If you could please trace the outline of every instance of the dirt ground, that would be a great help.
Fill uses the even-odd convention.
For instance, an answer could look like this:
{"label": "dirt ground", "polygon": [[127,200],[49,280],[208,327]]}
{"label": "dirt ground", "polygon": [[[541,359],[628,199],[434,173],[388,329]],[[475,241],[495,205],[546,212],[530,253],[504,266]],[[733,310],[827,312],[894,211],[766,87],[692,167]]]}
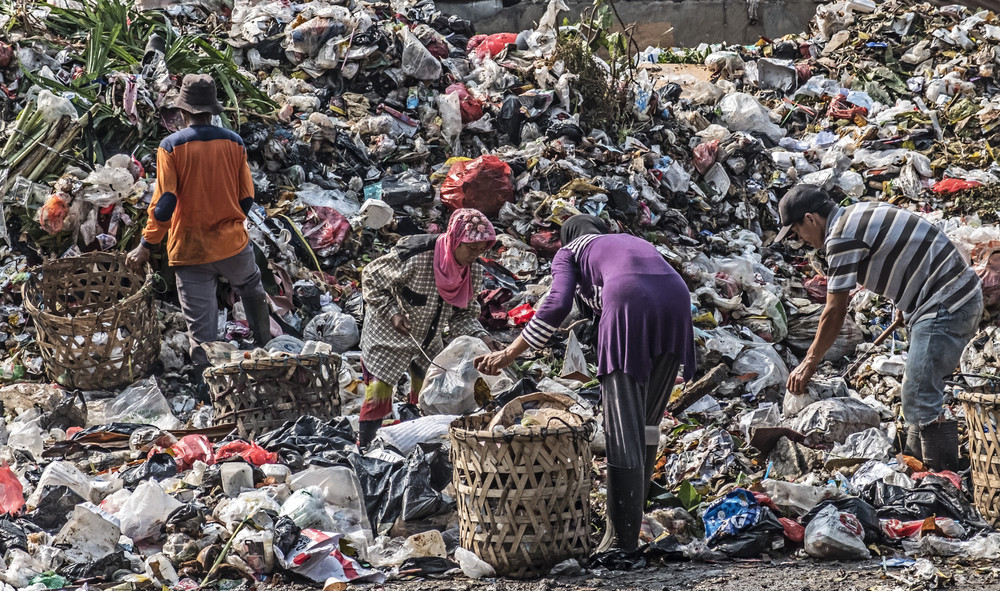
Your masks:
{"label": "dirt ground", "polygon": [[472,580],[460,576],[437,580],[407,581],[389,581],[382,585],[355,585],[348,588],[369,591],[525,591],[584,590],[630,590],[653,591],[683,589],[699,591],[826,591],[911,591],[921,589],[1000,590],[1000,568],[990,564],[965,565],[960,561],[936,561],[937,572],[925,577],[916,576],[911,570],[900,568],[883,569],[880,561],[854,562],[832,562],[807,559],[787,559],[784,563],[760,562],[737,562],[721,564],[677,563],[659,567],[650,567],[628,572],[592,570],[583,576],[526,580],[496,579]]}

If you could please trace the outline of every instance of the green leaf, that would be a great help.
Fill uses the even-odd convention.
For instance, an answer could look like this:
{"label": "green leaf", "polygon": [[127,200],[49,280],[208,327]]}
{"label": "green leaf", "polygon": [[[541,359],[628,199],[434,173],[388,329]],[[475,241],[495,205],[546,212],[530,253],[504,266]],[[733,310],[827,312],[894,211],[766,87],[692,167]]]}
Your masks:
{"label": "green leaf", "polygon": [[702,498],[689,481],[686,480],[681,483],[677,495],[686,510],[691,511],[700,505]]}

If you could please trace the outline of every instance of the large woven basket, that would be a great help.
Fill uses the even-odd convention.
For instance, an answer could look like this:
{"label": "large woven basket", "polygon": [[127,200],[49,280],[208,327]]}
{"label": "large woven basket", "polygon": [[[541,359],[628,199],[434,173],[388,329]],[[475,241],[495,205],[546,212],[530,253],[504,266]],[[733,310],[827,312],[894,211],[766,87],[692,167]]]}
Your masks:
{"label": "large woven basket", "polygon": [[340,355],[313,354],[309,355],[292,355],[276,358],[242,360],[206,369],[203,375],[212,392],[216,422],[235,423],[241,437],[251,439],[280,426],[287,421],[294,421],[308,414],[323,419],[332,419],[340,414],[339,374],[341,362]]}
{"label": "large woven basket", "polygon": [[986,520],[995,526],[1000,526],[1000,431],[1000,384],[993,383],[959,392],[957,397],[963,404],[968,427],[969,449],[974,502]]}
{"label": "large woven basket", "polygon": [[491,413],[460,417],[450,425],[453,482],[457,495],[461,545],[492,565],[499,575],[522,578],[545,575],[557,563],[569,558],[585,558],[591,551],[590,526],[591,453],[589,445],[594,423],[541,429],[537,434],[516,435],[485,430],[492,417]]}
{"label": "large woven basket", "polygon": [[35,324],[39,346],[49,378],[67,387],[86,390],[107,389],[131,383],[145,376],[159,356],[161,341],[152,285],[153,276],[127,268],[124,254],[94,252],[75,257],[52,260],[32,270],[22,290],[24,305]]}

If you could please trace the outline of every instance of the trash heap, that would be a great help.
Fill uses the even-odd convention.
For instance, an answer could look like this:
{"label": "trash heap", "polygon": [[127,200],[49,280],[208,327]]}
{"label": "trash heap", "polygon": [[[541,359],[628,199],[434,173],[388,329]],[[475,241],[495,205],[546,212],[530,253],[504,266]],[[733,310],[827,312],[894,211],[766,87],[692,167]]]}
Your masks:
{"label": "trash heap", "polygon": [[[440,231],[454,207],[476,207],[502,230],[487,261],[481,320],[499,340],[511,341],[545,294],[560,223],[574,213],[592,213],[652,242],[688,282],[699,350],[698,379],[679,391],[662,428],[660,463],[640,556],[608,555],[595,565],[615,569],[660,560],[756,557],[766,553],[861,559],[875,546],[882,553],[998,558],[1000,539],[969,503],[966,477],[927,473],[900,450],[899,387],[906,334],[900,330],[854,375],[838,376],[893,319],[891,304],[863,290],[852,298],[849,319],[807,397],[785,396],[784,383],[816,332],[826,295],[821,258],[793,242],[774,247],[777,199],[802,181],[823,186],[844,202],[879,199],[921,212],[945,228],[983,277],[988,309],[996,313],[999,232],[995,193],[1000,174],[992,148],[1000,104],[994,71],[1000,61],[1000,18],[990,12],[901,1],[848,0],[818,5],[811,31],[747,46],[639,49],[613,30],[614,11],[604,2],[581,24],[561,24],[567,7],[553,0],[535,29],[477,36],[471,23],[438,12],[431,2],[367,3],[201,0],[142,9],[125,0],[87,0],[0,7],[0,73],[4,212],[2,294],[4,432],[0,542],[8,566],[0,580],[16,588],[60,588],[84,579],[143,588],[161,583],[188,590],[211,583],[228,589],[268,577],[328,582],[436,575],[459,567],[468,576],[489,576],[489,566],[457,545],[447,432],[453,418],[484,408],[499,409],[520,393],[549,392],[572,396],[582,417],[600,414],[587,324],[499,379],[483,378],[471,366],[472,345],[455,341],[435,362],[462,380],[428,377],[419,406],[397,405],[399,424],[381,429],[376,448],[361,454],[353,441],[363,387],[357,347],[364,314],[359,271],[403,235]],[[217,364],[316,353],[339,356],[340,417],[303,417],[254,437],[240,438],[195,391],[184,327],[166,264],[153,260],[162,277],[160,367],[121,392],[72,392],[50,382],[19,293],[29,269],[46,258],[129,248],[137,242],[155,179],[155,146],[180,123],[171,105],[184,72],[207,71],[218,79],[227,109],[218,122],[239,131],[245,142],[258,196],[247,227],[266,264],[262,269],[278,337],[264,350],[235,352],[250,334],[240,305],[224,310],[225,340],[211,355]],[[989,374],[1000,335],[990,326],[963,355],[962,373]],[[503,430],[531,429],[538,417],[527,412]],[[604,435],[598,431],[591,448],[601,455]]]}

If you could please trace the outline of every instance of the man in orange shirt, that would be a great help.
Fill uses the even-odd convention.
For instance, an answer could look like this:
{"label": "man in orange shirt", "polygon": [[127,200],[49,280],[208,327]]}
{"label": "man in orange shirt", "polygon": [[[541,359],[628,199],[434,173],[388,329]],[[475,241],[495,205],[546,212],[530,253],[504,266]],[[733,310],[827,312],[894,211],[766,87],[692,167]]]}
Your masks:
{"label": "man in orange shirt", "polygon": [[174,267],[179,300],[192,340],[191,358],[196,367],[208,364],[202,344],[219,340],[217,288],[218,276],[226,277],[240,296],[257,346],[263,346],[271,339],[268,303],[244,222],[253,204],[254,188],[242,139],[236,133],[211,124],[211,116],[222,112],[213,78],[205,74],[187,74],[184,79],[175,107],[181,110],[186,127],[162,140],[157,152],[157,181],[140,245],[128,254],[127,263],[139,268],[149,260],[149,246],[160,244],[166,238],[169,264]]}

